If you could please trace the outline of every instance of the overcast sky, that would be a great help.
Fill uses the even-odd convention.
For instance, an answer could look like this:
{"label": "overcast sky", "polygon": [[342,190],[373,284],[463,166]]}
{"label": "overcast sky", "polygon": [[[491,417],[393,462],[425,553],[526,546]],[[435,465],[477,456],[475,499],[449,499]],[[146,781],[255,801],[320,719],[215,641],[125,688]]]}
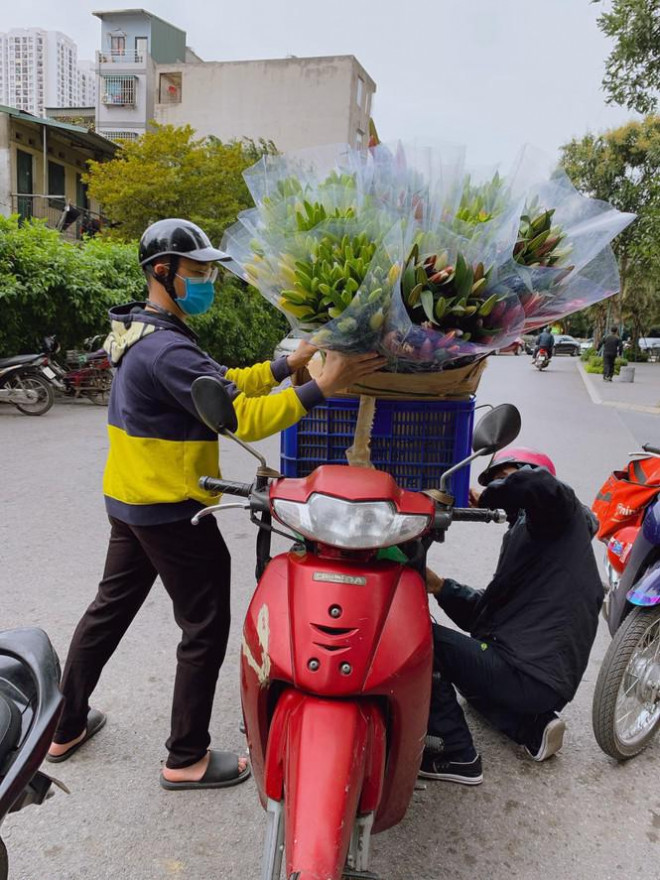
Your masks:
{"label": "overcast sky", "polygon": [[[150,0],[148,10],[187,31],[187,43],[206,61],[348,54],[354,54],[378,85],[373,111],[382,139],[430,138],[468,145],[468,161],[476,164],[510,162],[519,147],[527,141],[553,152],[569,138],[617,126],[632,116],[626,110],[606,106],[600,86],[609,45],[595,24],[603,4],[592,5],[589,0],[398,0],[302,0]],[[35,26],[62,31],[78,43],[79,58],[92,58],[100,42],[100,21],[91,15],[93,10],[130,7],[130,3],[105,5],[87,0],[0,0],[0,29]]]}

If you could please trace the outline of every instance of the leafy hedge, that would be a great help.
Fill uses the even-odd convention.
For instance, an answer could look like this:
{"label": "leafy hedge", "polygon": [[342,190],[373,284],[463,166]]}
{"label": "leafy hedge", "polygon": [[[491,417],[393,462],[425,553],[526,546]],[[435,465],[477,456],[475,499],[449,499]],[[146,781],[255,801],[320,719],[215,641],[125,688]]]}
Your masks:
{"label": "leafy hedge", "polygon": [[[38,221],[20,224],[17,217],[0,218],[0,357],[40,350],[43,336],[55,332],[64,349],[78,347],[86,337],[102,333],[109,329],[107,311],[113,305],[146,298],[145,276],[137,263],[137,243],[120,243],[101,238],[92,238],[81,244],[68,243],[58,232]],[[199,333],[202,347],[221,362],[231,366],[242,366],[270,357],[276,344],[288,330],[287,321],[258,294],[235,279],[228,277],[219,281],[215,304],[209,313],[194,320],[191,325]]]}
{"label": "leafy hedge", "polygon": [[[594,374],[603,374],[603,358],[593,353],[586,361],[585,368],[586,372]],[[615,359],[614,374],[619,375],[621,367],[628,365],[628,360],[618,357]]]}

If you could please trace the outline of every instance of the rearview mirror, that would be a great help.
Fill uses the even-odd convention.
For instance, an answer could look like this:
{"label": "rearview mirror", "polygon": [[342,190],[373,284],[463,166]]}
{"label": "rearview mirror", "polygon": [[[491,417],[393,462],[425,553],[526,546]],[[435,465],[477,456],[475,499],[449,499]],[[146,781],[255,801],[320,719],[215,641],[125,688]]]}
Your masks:
{"label": "rearview mirror", "polygon": [[195,407],[200,418],[212,431],[219,433],[231,432],[236,433],[238,422],[231,398],[223,384],[219,379],[212,376],[200,376],[192,383],[192,396]]}
{"label": "rearview mirror", "polygon": [[505,447],[515,440],[521,430],[521,416],[517,408],[511,404],[502,404],[494,408],[479,420],[474,430],[472,448],[474,452],[484,455],[491,454]]}

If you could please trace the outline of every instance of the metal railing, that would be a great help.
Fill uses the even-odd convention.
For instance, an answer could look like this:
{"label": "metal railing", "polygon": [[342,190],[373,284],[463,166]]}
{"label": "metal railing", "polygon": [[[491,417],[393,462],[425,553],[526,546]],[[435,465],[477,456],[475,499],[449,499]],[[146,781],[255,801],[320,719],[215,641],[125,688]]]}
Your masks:
{"label": "metal railing", "polygon": [[72,240],[79,240],[85,235],[93,235],[100,231],[107,222],[103,216],[88,209],[70,203],[64,196],[54,195],[12,193],[12,213],[18,214],[21,221],[36,219],[45,220],[47,226],[58,230],[66,238]]}
{"label": "metal railing", "polygon": [[128,141],[136,141],[145,131],[140,131],[109,129],[99,129],[98,133],[118,144],[122,144]]}
{"label": "metal railing", "polygon": [[101,77],[101,100],[104,105],[134,106],[136,102],[137,90],[137,77],[130,75],[106,75]]}
{"label": "metal railing", "polygon": [[101,52],[97,51],[96,55],[98,64],[144,64],[146,59],[146,54],[141,52],[129,51],[113,51]]}

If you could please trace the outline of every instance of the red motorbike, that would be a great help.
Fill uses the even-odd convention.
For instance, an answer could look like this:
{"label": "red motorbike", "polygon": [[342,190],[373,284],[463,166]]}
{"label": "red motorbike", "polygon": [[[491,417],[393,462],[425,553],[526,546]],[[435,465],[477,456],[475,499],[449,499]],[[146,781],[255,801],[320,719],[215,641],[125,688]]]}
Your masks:
{"label": "red motorbike", "polygon": [[[374,470],[338,465],[321,466],[304,479],[281,478],[256,451],[235,437],[236,415],[222,384],[212,377],[199,377],[192,386],[198,414],[212,430],[230,436],[259,460],[256,479],[252,485],[205,477],[199,483],[209,491],[237,496],[245,500],[212,506],[198,513],[192,522],[218,510],[247,508],[259,530],[257,541],[257,586],[244,623],[241,666],[242,707],[254,778],[268,818],[261,878],[279,879],[283,857],[288,880],[332,880],[377,877],[369,871],[369,837],[400,822],[411,800],[422,756],[429,710],[433,651],[429,610],[424,578],[426,551],[433,541],[442,541],[452,521],[504,522],[504,512],[453,508],[446,480],[457,469],[512,442],[521,427],[516,407],[505,404],[488,413],[475,428],[472,456],[445,473],[439,491],[426,494],[401,490],[390,475]],[[270,544],[273,531],[293,539],[292,549],[270,560]],[[407,563],[378,558],[379,549],[403,546]]]}
{"label": "red motorbike", "polygon": [[548,367],[550,360],[550,356],[548,350],[544,348],[539,348],[539,349],[535,356],[533,361],[533,365],[540,371],[542,371]]}
{"label": "red motorbike", "polygon": [[[85,397],[99,405],[107,405],[109,398],[113,376],[112,368],[106,351],[102,348],[95,348],[104,337],[98,335],[84,340],[85,350],[70,350],[66,352],[66,367],[62,367],[55,359],[51,363],[56,375],[51,381],[62,392],[68,396],[76,398]],[[55,336],[45,338],[46,351],[51,355],[56,354],[61,348]]]}

